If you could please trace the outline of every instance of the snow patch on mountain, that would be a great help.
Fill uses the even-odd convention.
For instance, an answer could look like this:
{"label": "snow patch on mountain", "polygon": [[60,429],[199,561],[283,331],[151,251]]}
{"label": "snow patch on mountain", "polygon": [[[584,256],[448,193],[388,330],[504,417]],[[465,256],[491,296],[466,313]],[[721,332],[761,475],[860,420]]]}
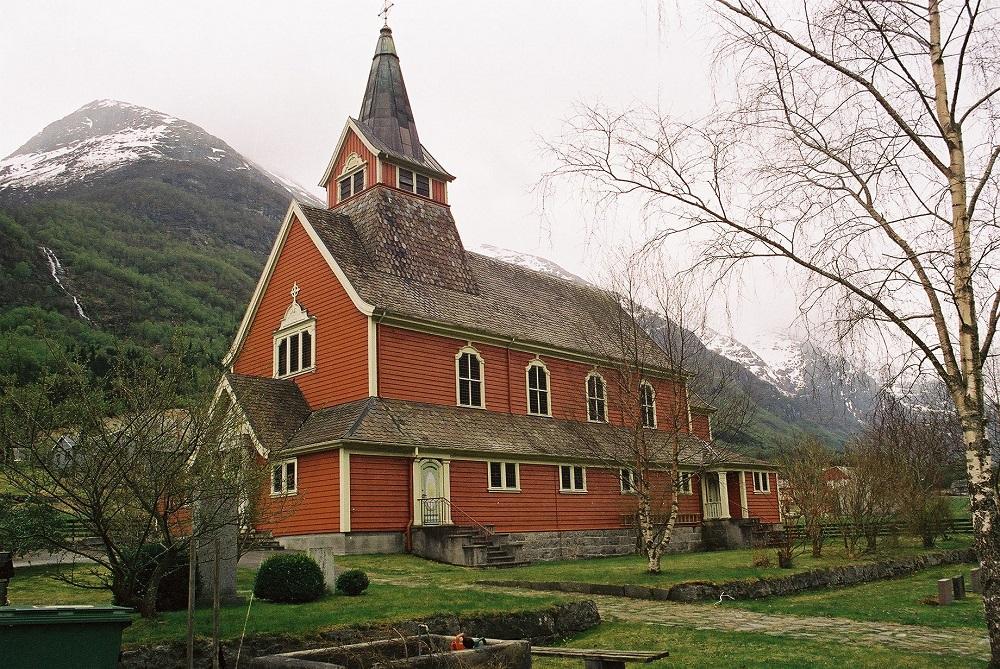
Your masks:
{"label": "snow patch on mountain", "polygon": [[743,366],[757,378],[770,384],[786,394],[790,394],[787,390],[783,389],[781,380],[766,360],[753,349],[732,337],[706,327],[702,340],[706,347],[716,353]]}
{"label": "snow patch on mountain", "polygon": [[236,151],[198,126],[158,111],[116,100],[96,100],[46,127],[25,144],[0,162],[0,193],[29,190],[50,191],[88,181],[142,161],[184,161],[214,165],[231,172],[257,169],[263,177],[295,198],[316,205],[321,201],[307,190],[251,163]]}
{"label": "snow patch on mountain", "polygon": [[523,267],[535,271],[582,284],[590,284],[586,280],[570,272],[551,260],[535,255],[500,247],[490,244],[483,244],[471,250],[480,254],[505,262]]}

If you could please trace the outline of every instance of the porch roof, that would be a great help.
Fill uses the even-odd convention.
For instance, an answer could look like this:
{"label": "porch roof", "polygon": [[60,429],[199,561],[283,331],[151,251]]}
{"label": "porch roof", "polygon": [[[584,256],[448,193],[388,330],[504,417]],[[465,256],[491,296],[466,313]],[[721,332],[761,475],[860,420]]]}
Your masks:
{"label": "porch roof", "polygon": [[[361,442],[389,447],[408,446],[481,454],[487,456],[608,461],[619,462],[634,438],[634,431],[604,423],[595,423],[489,411],[373,397],[313,412],[287,444],[290,450],[327,444]],[[706,442],[688,433],[680,433],[680,465],[691,468],[712,467],[729,465],[774,468],[767,463]],[[654,461],[669,463],[674,435],[662,430],[650,430],[643,433]]]}

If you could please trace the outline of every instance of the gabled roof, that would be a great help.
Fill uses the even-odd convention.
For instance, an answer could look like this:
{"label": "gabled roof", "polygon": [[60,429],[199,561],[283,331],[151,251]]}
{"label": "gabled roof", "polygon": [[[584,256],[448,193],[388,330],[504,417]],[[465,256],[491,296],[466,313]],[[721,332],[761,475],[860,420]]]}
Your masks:
{"label": "gabled roof", "polygon": [[[363,301],[392,316],[425,324],[437,324],[443,329],[483,335],[521,344],[575,352],[588,357],[609,360],[620,359],[621,340],[615,335],[616,319],[625,317],[613,296],[599,289],[463,250],[449,207],[375,186],[333,210],[299,206],[307,221]],[[646,347],[642,355],[644,365],[663,371],[672,371],[668,357],[640,328],[639,340]]]}
{"label": "gabled roof", "polygon": [[256,438],[262,447],[269,452],[281,451],[310,415],[311,411],[298,386],[291,379],[275,379],[227,373],[225,377]]}
{"label": "gabled roof", "polygon": [[[313,412],[287,445],[290,450],[340,443],[428,448],[478,454],[486,456],[608,461],[632,440],[631,432],[625,428],[607,424],[555,419],[373,397],[367,399]],[[768,464],[707,443],[690,434],[681,433],[681,464],[692,468],[723,465],[764,466]],[[669,462],[673,434],[656,430],[645,433],[656,461]]]}

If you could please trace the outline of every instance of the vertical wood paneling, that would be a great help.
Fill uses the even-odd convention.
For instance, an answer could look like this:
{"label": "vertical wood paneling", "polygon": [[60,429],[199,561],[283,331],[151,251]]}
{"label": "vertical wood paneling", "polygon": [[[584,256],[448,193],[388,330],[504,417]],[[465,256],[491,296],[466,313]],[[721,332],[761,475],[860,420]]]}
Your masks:
{"label": "vertical wood paneling", "polygon": [[316,357],[314,370],[294,377],[311,408],[317,409],[368,396],[367,337],[367,319],[356,308],[332,271],[298,220],[294,221],[235,365],[235,372],[242,374],[269,377],[273,375],[273,335],[291,302],[290,291],[294,283],[298,283],[300,290],[298,301],[316,320]]}
{"label": "vertical wood paneling", "polygon": [[351,489],[351,531],[404,531],[410,519],[411,500],[410,496],[411,460],[406,458],[359,455],[352,454],[350,471]]}
{"label": "vertical wood paneling", "polygon": [[297,460],[297,494],[281,497],[270,497],[269,481],[264,492],[264,522],[259,525],[262,529],[271,531],[276,536],[340,532],[339,511],[339,450],[332,450],[299,456]]}
{"label": "vertical wood paneling", "polygon": [[432,189],[431,193],[434,200],[447,205],[447,186],[445,182],[437,179],[432,179],[431,182]]}

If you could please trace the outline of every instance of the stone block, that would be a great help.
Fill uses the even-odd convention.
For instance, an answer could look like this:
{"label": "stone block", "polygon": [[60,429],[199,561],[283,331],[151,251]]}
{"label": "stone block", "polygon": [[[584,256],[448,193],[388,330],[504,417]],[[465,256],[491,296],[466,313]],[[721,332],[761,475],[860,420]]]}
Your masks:
{"label": "stone block", "polygon": [[325,586],[332,592],[335,590],[335,584],[336,580],[335,549],[331,547],[314,547],[307,550],[307,554],[315,560],[323,574]]}
{"label": "stone block", "polygon": [[952,578],[954,600],[964,599],[966,595],[966,588],[964,575],[957,575]]}
{"label": "stone block", "polygon": [[982,594],[982,583],[981,568],[977,567],[971,570],[970,575],[970,588],[972,592]]}
{"label": "stone block", "polygon": [[938,592],[938,605],[948,605],[952,603],[954,598],[954,588],[952,579],[948,578],[937,580]]}

